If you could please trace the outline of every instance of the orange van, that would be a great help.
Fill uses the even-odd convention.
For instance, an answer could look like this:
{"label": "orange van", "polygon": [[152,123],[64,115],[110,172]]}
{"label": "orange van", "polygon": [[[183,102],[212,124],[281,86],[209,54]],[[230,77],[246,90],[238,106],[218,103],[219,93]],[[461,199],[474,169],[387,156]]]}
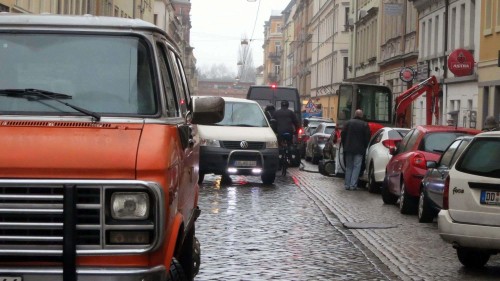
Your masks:
{"label": "orange van", "polygon": [[198,205],[198,176],[199,144],[195,140],[196,124],[211,124],[223,120],[224,102],[221,98],[200,98],[192,101],[178,48],[165,32],[153,25],[140,20],[86,16],[0,14],[0,237],[0,280],[44,281],[105,280],[135,281],[158,280],[192,280],[200,267],[199,244],[195,236],[195,222],[200,212]]}

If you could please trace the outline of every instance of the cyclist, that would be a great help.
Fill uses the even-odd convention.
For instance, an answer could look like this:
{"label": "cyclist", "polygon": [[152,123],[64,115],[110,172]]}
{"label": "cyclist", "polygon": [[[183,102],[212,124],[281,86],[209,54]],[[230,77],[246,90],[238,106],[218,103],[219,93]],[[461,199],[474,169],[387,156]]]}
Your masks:
{"label": "cyclist", "polygon": [[280,102],[282,107],[274,112],[273,116],[276,122],[278,141],[281,144],[283,140],[286,140],[289,146],[292,144],[293,136],[297,134],[297,130],[299,127],[299,122],[294,112],[288,108],[290,103],[286,100]]}

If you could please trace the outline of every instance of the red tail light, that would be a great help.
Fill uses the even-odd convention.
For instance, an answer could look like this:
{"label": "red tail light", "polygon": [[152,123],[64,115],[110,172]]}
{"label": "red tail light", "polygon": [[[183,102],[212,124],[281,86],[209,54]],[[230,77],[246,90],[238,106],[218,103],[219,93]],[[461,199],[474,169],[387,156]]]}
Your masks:
{"label": "red tail light", "polygon": [[298,131],[298,138],[302,138],[304,133],[304,132],[303,128],[299,128]]}
{"label": "red tail light", "polygon": [[414,155],[413,153],[411,160],[411,164],[415,167],[422,169],[427,169],[426,163],[426,159],[425,159],[424,155],[423,155],[419,153],[415,153]]}
{"label": "red tail light", "polygon": [[449,186],[450,180],[449,175],[445,180],[443,194],[443,204],[442,209],[447,210],[449,209]]}
{"label": "red tail light", "polygon": [[395,148],[396,147],[396,143],[395,140],[391,139],[387,139],[383,141],[382,140],[382,144],[387,148],[390,150],[391,148]]}

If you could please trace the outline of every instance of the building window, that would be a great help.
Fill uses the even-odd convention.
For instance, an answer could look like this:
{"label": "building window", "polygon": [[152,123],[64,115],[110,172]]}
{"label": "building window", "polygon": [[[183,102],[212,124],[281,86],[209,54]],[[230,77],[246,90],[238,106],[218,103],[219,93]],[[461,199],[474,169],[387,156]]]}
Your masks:
{"label": "building window", "polygon": [[346,80],[348,77],[348,57],[343,57],[343,80]]}
{"label": "building window", "polygon": [[[496,8],[496,29],[495,27],[496,32],[500,32],[500,3],[496,2],[497,3]],[[472,5],[474,6],[474,2]]]}
{"label": "building window", "polygon": [[492,12],[493,14],[492,8],[492,4],[493,0],[486,0],[485,3],[485,10],[484,14],[485,14],[484,22],[484,26],[483,35],[490,35],[492,32]]}
{"label": "building window", "polygon": [[9,12],[9,7],[3,4],[0,4],[0,12]]}
{"label": "building window", "polygon": [[274,65],[274,73],[277,77],[280,73],[280,65]]}
{"label": "building window", "polygon": [[344,31],[348,31],[349,29],[349,7],[346,7],[345,10],[345,20]]}

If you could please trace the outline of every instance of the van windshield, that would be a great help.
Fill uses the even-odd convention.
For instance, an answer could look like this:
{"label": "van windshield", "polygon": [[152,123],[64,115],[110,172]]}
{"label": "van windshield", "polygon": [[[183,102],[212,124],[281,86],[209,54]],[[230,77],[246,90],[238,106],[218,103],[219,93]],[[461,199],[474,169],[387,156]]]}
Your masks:
{"label": "van windshield", "polygon": [[[24,33],[12,34],[0,33],[0,61],[3,65],[0,69],[0,90],[11,89],[35,89],[59,93],[71,96],[66,102],[99,113],[135,115],[151,115],[157,112],[156,100],[154,96],[152,76],[152,65],[147,44],[137,37],[60,34],[32,34]],[[82,114],[53,100],[45,100],[22,99],[3,94],[0,98],[0,111],[4,114]]]}
{"label": "van windshield", "polygon": [[220,122],[215,125],[222,126],[232,126],[255,127],[268,127],[267,120],[263,112],[258,104],[252,103],[234,102],[226,101],[225,106],[224,119]]}

